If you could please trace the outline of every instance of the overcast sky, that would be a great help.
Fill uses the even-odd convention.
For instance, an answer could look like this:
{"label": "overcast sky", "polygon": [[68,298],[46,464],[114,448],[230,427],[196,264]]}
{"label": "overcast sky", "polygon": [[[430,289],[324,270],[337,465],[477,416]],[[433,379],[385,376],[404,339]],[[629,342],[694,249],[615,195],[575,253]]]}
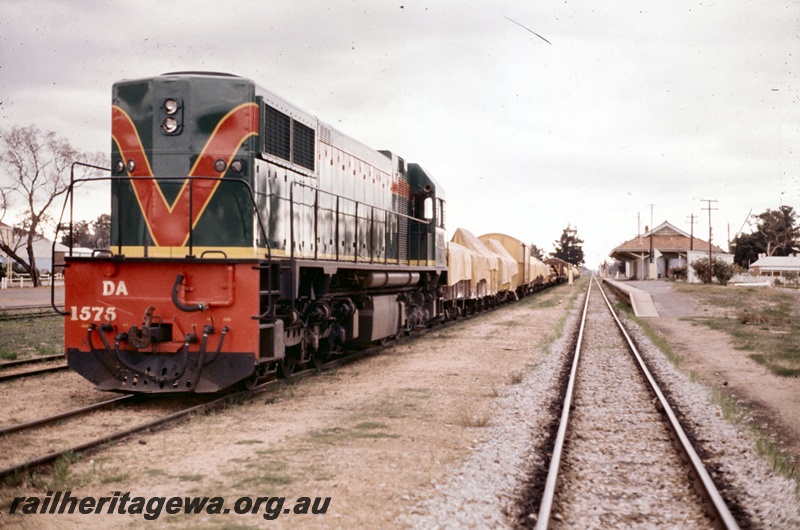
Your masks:
{"label": "overcast sky", "polygon": [[689,233],[689,214],[700,216],[694,234],[708,239],[708,215],[699,199],[717,199],[712,216],[715,243],[725,245],[749,215],[786,204],[800,210],[800,0],[644,2],[640,0],[447,1],[377,0],[204,1],[4,0],[0,4],[0,127],[35,125],[59,133],[83,151],[110,151],[110,92],[113,81],[183,70],[223,71],[248,77],[375,149],[389,149],[426,168],[447,192],[449,233],[462,226],[476,234],[502,231],[550,251],[568,222],[578,229],[590,268],[600,264],[615,246],[637,235],[637,214],[643,227],[650,224],[651,203],[655,226],[666,220]]}

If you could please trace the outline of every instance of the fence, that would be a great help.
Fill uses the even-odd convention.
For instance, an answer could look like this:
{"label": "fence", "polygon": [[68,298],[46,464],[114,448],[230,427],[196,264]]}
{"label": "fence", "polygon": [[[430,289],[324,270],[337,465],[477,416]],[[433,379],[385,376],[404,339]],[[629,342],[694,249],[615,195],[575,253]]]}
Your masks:
{"label": "fence", "polygon": [[[29,274],[15,274],[10,278],[6,277],[0,278],[0,289],[17,288],[33,287],[33,282]],[[58,273],[52,276],[50,275],[40,275],[40,281],[42,286],[50,286],[52,282],[59,283],[63,283],[63,273]]]}

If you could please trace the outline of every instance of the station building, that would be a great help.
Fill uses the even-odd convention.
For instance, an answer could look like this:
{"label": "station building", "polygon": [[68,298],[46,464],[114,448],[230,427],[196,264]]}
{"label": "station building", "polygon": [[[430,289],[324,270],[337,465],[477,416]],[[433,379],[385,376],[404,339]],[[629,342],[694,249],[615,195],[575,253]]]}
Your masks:
{"label": "station building", "polygon": [[[691,236],[665,220],[663,223],[651,230],[645,228],[645,232],[619,245],[610,253],[610,257],[625,263],[625,277],[629,279],[661,279],[669,277],[669,269],[675,267],[687,267],[689,282],[697,281],[689,264],[700,258],[707,258],[709,253],[709,242]],[[712,257],[732,263],[733,255],[726,253],[718,246],[711,245]]]}

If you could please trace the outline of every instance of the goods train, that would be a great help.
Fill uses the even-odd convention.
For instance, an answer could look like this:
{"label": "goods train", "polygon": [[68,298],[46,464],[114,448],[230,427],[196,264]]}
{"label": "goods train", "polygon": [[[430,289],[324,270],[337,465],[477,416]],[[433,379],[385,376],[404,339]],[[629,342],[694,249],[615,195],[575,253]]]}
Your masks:
{"label": "goods train", "polygon": [[[507,235],[493,234],[477,237],[460,228],[447,244],[444,189],[427,170],[391,152],[374,150],[247,79],[226,74],[183,72],[116,83],[113,87],[110,191],[111,231],[109,248],[81,258],[70,251],[65,259],[65,347],[69,366],[101,389],[142,393],[215,392],[237,385],[250,386],[272,373],[287,377],[298,365],[314,365],[353,346],[387,340],[410,330],[477,311],[564,280],[569,264],[546,264],[530,256],[530,247]],[[74,180],[68,202],[81,181]]]}

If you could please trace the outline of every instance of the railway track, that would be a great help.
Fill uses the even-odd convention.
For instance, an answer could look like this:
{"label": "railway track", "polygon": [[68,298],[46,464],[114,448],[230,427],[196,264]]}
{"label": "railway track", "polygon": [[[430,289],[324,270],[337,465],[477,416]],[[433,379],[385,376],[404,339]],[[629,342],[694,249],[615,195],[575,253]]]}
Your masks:
{"label": "railway track", "polygon": [[[68,366],[65,364],[60,364],[58,365],[27,370],[17,372],[7,373],[0,372],[0,382],[34,376],[54,372],[67,370]],[[0,366],[0,371],[10,367],[6,366]],[[37,361],[41,363],[46,361]],[[3,364],[9,364],[8,362]]]}
{"label": "railway track", "polygon": [[15,320],[54,317],[61,316],[53,310],[51,305],[45,305],[17,306],[0,307],[0,322]]}
{"label": "railway track", "polygon": [[[84,453],[105,444],[123,439],[133,434],[184,420],[195,414],[206,413],[230,403],[253,398],[266,391],[283,379],[272,378],[248,390],[230,393],[216,398],[206,399],[201,403],[183,407],[155,418],[83,442],[35,456],[24,457],[24,461],[19,461],[0,470],[0,483],[18,483],[27,473],[52,464],[65,455]],[[19,443],[25,443],[24,438],[38,429],[83,417],[96,412],[101,409],[108,409],[122,403],[129,403],[132,409],[136,406],[138,396],[127,394],[112,399],[76,409],[30,421],[23,424],[10,425],[0,429],[0,435],[9,446]],[[379,344],[320,364],[318,368],[311,367],[293,374],[289,379],[299,379],[320,371],[329,370],[380,352],[386,348],[409,339],[404,337],[383,344]],[[431,330],[421,330],[412,334],[414,338]],[[145,399],[150,404],[157,403],[161,398]],[[183,395],[182,400],[187,401],[187,397]]]}
{"label": "railway track", "polygon": [[672,409],[650,373],[599,284],[588,291],[557,434],[537,518],[536,529],[632,526],[659,527],[738,528],[737,524],[679,423]]}
{"label": "railway track", "polygon": [[[60,458],[68,454],[78,454],[88,452],[101,445],[120,440],[133,434],[183,420],[194,414],[205,413],[230,403],[252,398],[266,391],[273,385],[282,380],[274,377],[248,390],[232,393],[183,408],[137,424],[131,427],[127,427],[87,441],[42,454],[25,458],[0,470],[0,483],[18,483],[27,473],[52,464]],[[506,304],[500,304],[491,308],[429,328],[414,330],[407,335],[402,335],[358,351],[355,351],[293,374],[290,379],[302,378],[317,372],[332,369],[358,360],[367,356],[377,354],[389,347],[446,327],[450,323],[474,318]],[[93,413],[100,409],[113,407],[121,402],[134,408],[138,396],[124,395],[113,399],[77,409],[27,422],[23,424],[6,426],[0,429],[0,436],[4,436],[4,441],[12,444],[16,442],[10,437],[33,432],[62,421],[67,421]],[[159,401],[156,399],[147,400],[151,403]]]}

